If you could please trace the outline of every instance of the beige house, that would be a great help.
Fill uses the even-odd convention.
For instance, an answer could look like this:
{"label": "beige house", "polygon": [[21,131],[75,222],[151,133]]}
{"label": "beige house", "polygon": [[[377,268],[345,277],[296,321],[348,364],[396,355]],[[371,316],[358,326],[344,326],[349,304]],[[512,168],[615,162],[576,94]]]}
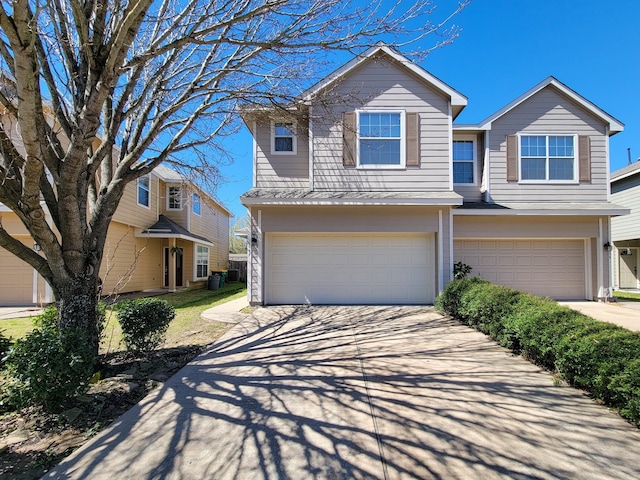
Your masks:
{"label": "beige house", "polygon": [[473,274],[508,286],[559,299],[595,299],[608,296],[611,283],[608,250],[611,218],[629,211],[609,201],[609,136],[622,131],[624,125],[551,76],[478,124],[460,125],[454,121],[467,103],[466,97],[387,46],[379,45],[358,56],[301,96],[296,104],[279,110],[254,108],[243,110],[243,117],[254,137],[254,184],[240,199],[250,212],[249,302],[256,304],[430,304],[452,277],[455,262],[471,265]]}
{"label": "beige house", "polygon": [[611,254],[612,258],[613,284],[614,288],[625,289],[640,289],[640,284],[638,272],[639,263],[638,262],[640,246],[640,162],[636,162],[612,173],[611,178],[611,196],[613,201],[630,209],[630,215],[612,219],[612,232],[613,248]]}
{"label": "beige house", "polygon": [[[159,166],[152,173],[129,184],[109,227],[101,271],[104,295],[164,288],[170,290],[204,286],[211,271],[227,270],[228,260],[228,237],[230,212],[176,172],[164,166]],[[50,288],[32,267],[0,247],[0,305],[4,306],[48,303],[54,301]],[[4,229],[27,245],[37,247],[14,213],[0,203],[0,213]]]}

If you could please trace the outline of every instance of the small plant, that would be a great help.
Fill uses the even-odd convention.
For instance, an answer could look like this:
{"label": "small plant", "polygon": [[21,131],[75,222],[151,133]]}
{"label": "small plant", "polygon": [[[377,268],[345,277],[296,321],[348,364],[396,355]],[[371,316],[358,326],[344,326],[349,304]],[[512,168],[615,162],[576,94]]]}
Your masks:
{"label": "small plant", "polygon": [[454,263],[453,276],[454,280],[460,280],[466,278],[472,270],[472,267],[464,263],[459,261],[459,262]]}
{"label": "small plant", "polygon": [[8,353],[5,362],[6,368],[4,372],[7,376],[2,386],[3,391],[1,396],[4,402],[18,408],[30,405],[40,405],[50,411],[61,411],[70,399],[84,389],[92,373],[94,358],[84,333],[78,329],[70,329],[61,334],[56,328],[37,328],[22,339],[17,340]]}
{"label": "small plant", "polygon": [[2,361],[10,349],[12,344],[11,338],[7,338],[0,330],[0,366],[2,362]]}
{"label": "small plant", "polygon": [[169,323],[175,318],[174,308],[165,301],[155,298],[147,298],[120,302],[117,311],[117,316],[123,332],[123,339],[128,351],[138,354],[145,354],[155,349],[163,343]]}

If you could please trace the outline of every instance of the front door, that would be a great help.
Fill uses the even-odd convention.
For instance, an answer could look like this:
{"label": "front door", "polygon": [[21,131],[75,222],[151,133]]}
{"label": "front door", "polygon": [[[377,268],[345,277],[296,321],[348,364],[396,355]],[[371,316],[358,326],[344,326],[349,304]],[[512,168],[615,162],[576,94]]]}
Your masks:
{"label": "front door", "polygon": [[174,259],[175,263],[175,286],[179,287],[183,286],[183,249],[173,252],[173,255],[170,254],[170,249],[165,247],[164,250],[164,287],[170,287],[170,278],[169,265],[172,258]]}
{"label": "front door", "polygon": [[637,249],[632,249],[628,248],[620,250],[620,288],[637,288]]}

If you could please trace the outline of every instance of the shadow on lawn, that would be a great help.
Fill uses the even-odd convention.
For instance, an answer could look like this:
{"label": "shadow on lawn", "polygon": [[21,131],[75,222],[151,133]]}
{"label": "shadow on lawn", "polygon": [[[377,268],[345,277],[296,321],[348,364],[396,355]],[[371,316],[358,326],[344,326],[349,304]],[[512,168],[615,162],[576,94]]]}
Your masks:
{"label": "shadow on lawn", "polygon": [[634,447],[640,438],[636,431],[573,389],[553,387],[548,376],[532,365],[511,356],[478,333],[440,316],[427,307],[285,307],[260,309],[169,380],[162,389],[133,408],[105,432],[43,478],[245,479],[455,478],[639,478],[640,458]]}

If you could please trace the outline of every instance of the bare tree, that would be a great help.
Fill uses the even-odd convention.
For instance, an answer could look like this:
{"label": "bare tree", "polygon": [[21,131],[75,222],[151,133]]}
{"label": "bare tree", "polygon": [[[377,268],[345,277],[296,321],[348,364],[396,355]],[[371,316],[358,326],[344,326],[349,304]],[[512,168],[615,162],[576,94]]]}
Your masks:
{"label": "bare tree", "polygon": [[[360,8],[345,0],[15,0],[0,5],[0,101],[3,107],[0,125],[0,201],[15,212],[41,249],[42,257],[11,236],[0,226],[0,245],[33,266],[50,285],[59,304],[59,327],[83,327],[97,353],[96,308],[100,290],[99,272],[108,226],[126,186],[164,161],[196,168],[216,167],[215,159],[220,157],[219,139],[233,131],[237,102],[257,103],[286,101],[315,81],[333,50],[358,52],[382,39],[422,53],[453,40],[458,30],[447,25],[452,16],[466,5],[466,0],[435,22],[433,2],[425,0],[410,2],[375,0]],[[431,34],[434,39],[427,47],[423,38]]]}

